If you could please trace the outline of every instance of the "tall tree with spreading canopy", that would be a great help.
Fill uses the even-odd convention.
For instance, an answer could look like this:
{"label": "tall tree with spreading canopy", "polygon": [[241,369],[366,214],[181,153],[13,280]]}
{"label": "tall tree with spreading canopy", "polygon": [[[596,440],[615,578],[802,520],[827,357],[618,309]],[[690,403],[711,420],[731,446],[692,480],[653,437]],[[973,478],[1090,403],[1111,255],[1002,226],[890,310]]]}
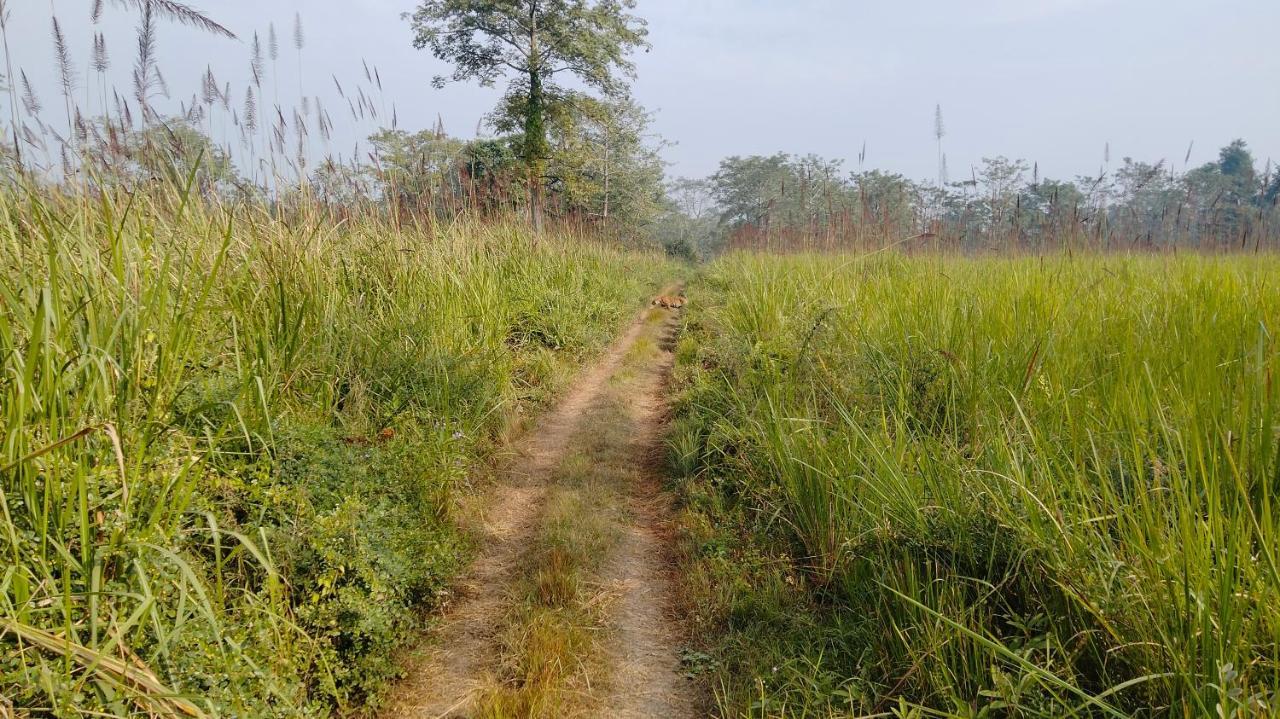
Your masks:
{"label": "tall tree with spreading canopy", "polygon": [[433,84],[438,88],[450,81],[476,81],[490,87],[501,77],[511,77],[513,93],[524,95],[523,159],[527,169],[530,218],[536,230],[541,231],[542,180],[549,149],[545,119],[548,97],[560,75],[572,75],[589,87],[607,95],[618,94],[625,86],[620,77],[634,78],[634,66],[627,56],[635,48],[647,48],[645,21],[631,13],[636,0],[426,0],[411,14],[406,14],[415,32],[414,44],[418,49],[428,48],[438,58],[454,65],[452,76],[435,76]]}

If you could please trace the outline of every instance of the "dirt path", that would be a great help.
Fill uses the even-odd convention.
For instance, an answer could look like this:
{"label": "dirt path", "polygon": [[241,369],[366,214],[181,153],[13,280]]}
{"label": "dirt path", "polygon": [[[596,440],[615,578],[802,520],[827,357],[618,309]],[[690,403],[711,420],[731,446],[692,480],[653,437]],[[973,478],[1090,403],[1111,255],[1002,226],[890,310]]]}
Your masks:
{"label": "dirt path", "polygon": [[[383,717],[423,719],[440,717],[525,716],[693,717],[697,706],[696,693],[679,671],[680,632],[674,617],[666,525],[669,509],[661,489],[660,459],[665,385],[671,364],[669,345],[676,321],[672,311],[652,309],[631,325],[604,357],[577,379],[571,392],[515,446],[515,456],[502,473],[484,517],[481,553],[460,582],[429,645],[412,664],[407,678],[392,693]],[[543,609],[587,625],[588,647],[568,636],[561,644],[574,647],[575,656],[545,659],[545,651],[522,653],[520,645],[530,633],[528,604],[546,603],[531,585],[547,582],[548,572],[563,571],[560,553],[551,569],[539,566],[548,559],[538,546],[566,541],[546,538],[567,520],[556,514],[567,494],[590,514],[597,542],[565,581],[583,587],[577,600]],[[510,694],[513,686],[524,695],[520,701],[494,701],[495,692]],[[531,662],[556,666],[523,666]]]}
{"label": "dirt path", "polygon": [[628,492],[631,521],[605,574],[616,587],[619,598],[613,621],[615,632],[606,650],[613,670],[607,716],[619,719],[696,716],[698,696],[680,670],[679,648],[682,644],[681,622],[671,614],[675,609],[669,518],[672,514],[669,499],[662,489],[662,432],[667,410],[665,391],[673,359],[674,330],[669,325],[660,339],[656,360],[643,369],[638,382],[647,391],[637,394],[628,408],[632,424],[638,429],[633,450],[640,472]]}

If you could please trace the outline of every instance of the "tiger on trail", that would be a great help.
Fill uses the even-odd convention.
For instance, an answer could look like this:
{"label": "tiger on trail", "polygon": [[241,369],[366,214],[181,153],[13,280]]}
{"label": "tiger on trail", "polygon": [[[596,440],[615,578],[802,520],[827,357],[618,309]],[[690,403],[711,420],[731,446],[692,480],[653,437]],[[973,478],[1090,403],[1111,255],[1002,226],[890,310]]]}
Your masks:
{"label": "tiger on trail", "polygon": [[683,307],[685,303],[685,298],[678,296],[674,296],[662,295],[657,297],[652,301],[651,305],[671,309],[677,309]]}

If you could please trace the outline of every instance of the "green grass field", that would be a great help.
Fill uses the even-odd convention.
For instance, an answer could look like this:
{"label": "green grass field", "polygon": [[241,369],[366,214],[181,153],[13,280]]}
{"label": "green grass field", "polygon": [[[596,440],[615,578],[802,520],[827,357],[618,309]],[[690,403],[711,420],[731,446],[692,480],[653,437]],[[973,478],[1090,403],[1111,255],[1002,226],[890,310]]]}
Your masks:
{"label": "green grass field", "polygon": [[1103,716],[1271,716],[1280,679],[1280,519],[1274,506],[1280,484],[1280,385],[1273,378],[1279,356],[1280,262],[1275,257],[1105,256],[986,259],[874,256],[764,256],[735,254],[715,261],[692,291],[687,333],[678,350],[678,410],[671,446],[685,511],[682,544],[696,623],[708,639],[688,662],[715,685],[722,712],[729,716],[889,716],[1036,717]]}
{"label": "green grass field", "polygon": [[610,341],[654,290],[664,261],[553,233],[536,242],[520,224],[457,222],[431,230],[400,229],[375,220],[336,222],[324,215],[274,217],[261,210],[223,208],[175,190],[92,199],[16,189],[0,192],[0,553],[0,695],[12,705],[55,716],[324,716],[358,707],[398,670],[393,658],[469,551],[453,515],[498,440],[558,393],[575,367]]}
{"label": "green grass field", "polygon": [[[1280,315],[1280,261],[1270,256],[911,257],[884,252],[867,256],[724,256],[693,280],[677,357],[670,461],[682,506],[679,546],[695,642],[684,650],[685,670],[713,689],[723,717],[890,716],[1266,716],[1276,711],[1280,645],[1277,492],[1280,476],[1274,324]],[[536,240],[518,223],[458,221],[428,229],[216,205],[171,189],[125,197],[0,192],[0,415],[2,423],[0,694],[15,706],[59,716],[326,716],[370,711],[403,665],[396,659],[475,548],[458,521],[459,505],[477,492],[495,450],[562,391],[579,365],[603,348],[661,282],[681,273],[664,259],[557,232]]]}
{"label": "green grass field", "polygon": [[666,2],[646,0],[92,0],[0,1],[0,719],[1231,719],[1280,718],[1280,176],[1278,2]]}

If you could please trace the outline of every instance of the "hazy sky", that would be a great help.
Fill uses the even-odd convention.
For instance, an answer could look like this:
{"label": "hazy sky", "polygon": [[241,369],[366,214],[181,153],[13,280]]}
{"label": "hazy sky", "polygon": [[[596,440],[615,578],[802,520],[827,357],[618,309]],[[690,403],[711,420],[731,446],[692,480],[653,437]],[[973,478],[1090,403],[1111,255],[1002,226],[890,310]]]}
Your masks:
{"label": "hazy sky", "polygon": [[[654,130],[674,145],[666,153],[672,175],[700,176],[714,171],[719,160],[731,154],[808,153],[844,158],[851,170],[865,141],[868,167],[896,171],[921,179],[937,176],[933,133],[934,104],[941,104],[947,131],[944,146],[953,180],[983,157],[1001,154],[1038,162],[1043,176],[1066,178],[1098,171],[1108,141],[1113,158],[1167,159],[1179,168],[1193,140],[1192,164],[1203,163],[1234,137],[1246,138],[1261,163],[1280,154],[1280,0],[883,0],[639,0],[638,13],[649,20],[651,51],[637,56],[636,97],[657,114]],[[440,117],[451,134],[470,137],[501,91],[463,85],[434,90],[429,78],[445,69],[426,52],[412,49],[409,27],[399,14],[415,6],[412,0],[187,0],[241,35],[237,42],[166,24],[158,37],[162,68],[176,100],[197,91],[206,65],[232,86],[236,105],[242,102],[248,79],[249,38],[274,20],[281,40],[279,99],[288,114],[298,95],[298,61],[291,42],[294,13],[301,12],[304,24],[303,81],[306,93],[323,97],[339,129],[340,149],[349,155],[356,136],[368,134],[372,124],[356,125],[339,108],[331,73],[350,89],[363,80],[362,58],[380,70],[388,110],[394,101],[401,129],[429,128]],[[42,91],[45,121],[66,126],[53,72],[49,0],[9,0],[14,72],[23,67]],[[97,102],[97,79],[83,75],[91,44],[88,0],[53,0],[80,69],[80,96]],[[112,81],[126,94],[134,44],[135,13],[110,4],[103,28],[113,57]]]}

